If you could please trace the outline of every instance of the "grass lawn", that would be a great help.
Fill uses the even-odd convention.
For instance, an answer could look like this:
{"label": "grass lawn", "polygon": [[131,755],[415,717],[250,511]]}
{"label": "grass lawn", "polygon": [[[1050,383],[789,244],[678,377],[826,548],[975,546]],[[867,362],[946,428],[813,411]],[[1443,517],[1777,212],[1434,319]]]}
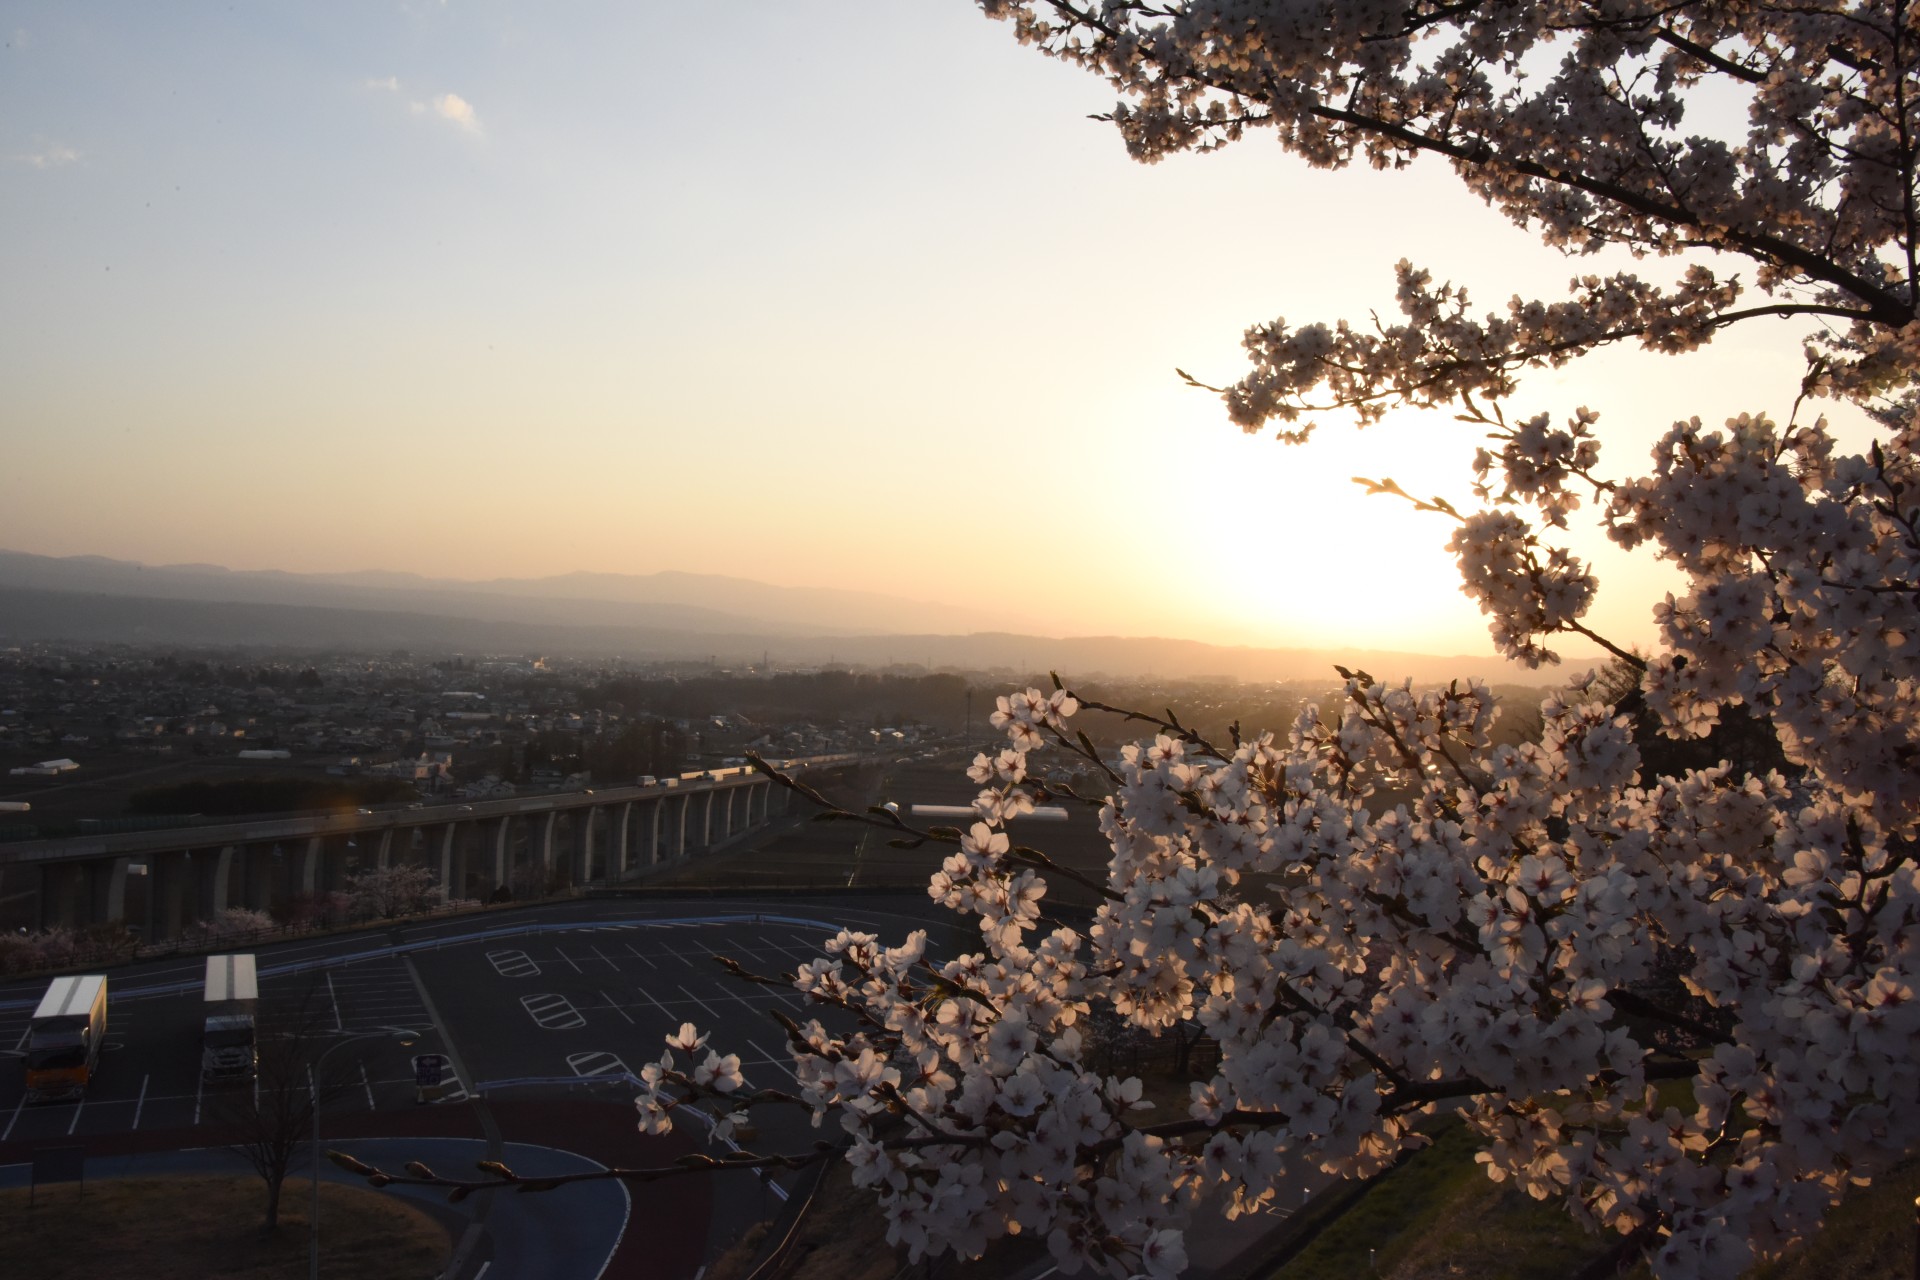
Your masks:
{"label": "grass lawn", "polygon": [[1920,1196],[1920,1161],[1909,1161],[1867,1188],[1855,1188],[1829,1218],[1820,1233],[1776,1263],[1754,1271],[1754,1280],[1903,1280],[1916,1274],[1915,1198]]}
{"label": "grass lawn", "polygon": [[[1540,1202],[1491,1182],[1473,1160],[1474,1147],[1464,1127],[1454,1124],[1439,1131],[1433,1144],[1386,1177],[1268,1280],[1441,1280],[1445,1277],[1483,1277],[1487,1280],[1564,1280],[1602,1254],[1615,1237],[1589,1235],[1576,1225],[1557,1201]],[[1910,1161],[1870,1187],[1855,1189],[1814,1238],[1776,1263],[1751,1270],[1747,1280],[1905,1280],[1915,1274],[1915,1200],[1920,1194],[1920,1161]],[[1631,1280],[1645,1280],[1648,1270],[1641,1264],[1627,1273]]]}
{"label": "grass lawn", "polygon": [[1437,1280],[1464,1275],[1482,1280],[1563,1280],[1605,1249],[1612,1239],[1589,1235],[1555,1202],[1542,1203],[1490,1181],[1473,1158],[1476,1147],[1463,1125],[1451,1123],[1435,1131],[1433,1144],[1387,1175],[1290,1262],[1273,1275],[1270,1280],[1350,1280],[1377,1276],[1385,1280]]}
{"label": "grass lawn", "polygon": [[[103,1276],[138,1276],[142,1280],[197,1280],[198,1276],[269,1280],[307,1273],[309,1185],[290,1183],[283,1196],[279,1227],[271,1237],[262,1232],[263,1183],[248,1175],[103,1180],[80,1184],[59,1184],[38,1189],[36,1207],[29,1210],[27,1189],[0,1191],[0,1251],[7,1273],[43,1280],[97,1280]],[[429,1280],[443,1268],[451,1248],[447,1233],[432,1217],[401,1200],[357,1187],[322,1183],[322,1275],[337,1280]]]}

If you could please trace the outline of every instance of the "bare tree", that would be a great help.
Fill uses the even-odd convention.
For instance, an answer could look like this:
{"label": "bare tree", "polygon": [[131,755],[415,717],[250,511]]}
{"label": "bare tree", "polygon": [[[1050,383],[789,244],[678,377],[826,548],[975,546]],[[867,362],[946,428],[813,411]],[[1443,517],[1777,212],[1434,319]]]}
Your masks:
{"label": "bare tree", "polygon": [[269,1234],[277,1229],[282,1189],[291,1169],[311,1139],[316,1109],[344,1092],[345,1085],[340,1075],[327,1076],[322,1058],[331,1039],[330,1020],[318,984],[309,984],[296,1003],[276,1011],[278,1016],[265,1020],[257,1033],[258,1060],[254,1081],[224,1086],[213,1106],[214,1123],[228,1134],[226,1148],[244,1158],[265,1186],[264,1229]]}

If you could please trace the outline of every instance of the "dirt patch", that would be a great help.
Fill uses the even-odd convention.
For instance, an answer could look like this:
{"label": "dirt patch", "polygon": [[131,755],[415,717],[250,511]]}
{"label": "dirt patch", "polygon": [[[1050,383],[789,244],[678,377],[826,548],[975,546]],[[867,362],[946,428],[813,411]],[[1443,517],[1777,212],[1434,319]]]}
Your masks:
{"label": "dirt patch", "polygon": [[[265,1280],[305,1274],[308,1256],[308,1192],[306,1184],[288,1186],[276,1232],[263,1232],[263,1187],[257,1179],[244,1176],[183,1176],[89,1182],[40,1187],[31,1209],[27,1189],[0,1191],[0,1231],[10,1272],[43,1280],[96,1280],[102,1276],[139,1276],[143,1280],[196,1280],[200,1277]],[[426,1213],[398,1199],[356,1187],[322,1184],[322,1276],[335,1280],[426,1280],[443,1268],[451,1248],[447,1232]]]}

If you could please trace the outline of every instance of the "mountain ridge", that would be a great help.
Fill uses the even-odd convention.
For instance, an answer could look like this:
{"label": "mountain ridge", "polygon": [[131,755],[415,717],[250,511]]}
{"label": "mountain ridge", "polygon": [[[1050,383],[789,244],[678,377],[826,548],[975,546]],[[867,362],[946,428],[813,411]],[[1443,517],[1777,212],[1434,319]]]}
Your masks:
{"label": "mountain ridge", "polygon": [[[860,635],[628,625],[594,625],[465,617],[441,613],[226,601],[202,601],[0,586],[0,644],[55,641],[215,647],[262,647],[296,652],[422,650],[426,651],[700,661],[745,667],[770,654],[778,665],[907,665],[1005,673],[1018,678],[1053,669],[1083,680],[1095,676],[1337,681],[1334,664],[1366,669],[1379,679],[1425,684],[1461,678],[1523,684],[1559,683],[1565,676],[1527,670],[1492,656],[1419,654],[1375,649],[1288,649],[1212,645],[1201,641],[1125,636],[1052,637],[1004,631]],[[1568,662],[1569,673],[1597,659]]]}

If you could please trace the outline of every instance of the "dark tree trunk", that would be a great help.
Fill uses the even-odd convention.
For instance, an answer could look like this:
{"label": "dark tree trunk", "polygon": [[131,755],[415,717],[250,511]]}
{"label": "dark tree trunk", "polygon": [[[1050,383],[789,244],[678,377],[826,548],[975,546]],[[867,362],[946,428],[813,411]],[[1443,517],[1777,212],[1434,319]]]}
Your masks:
{"label": "dark tree trunk", "polygon": [[272,1233],[277,1229],[280,1200],[283,1184],[281,1179],[267,1178],[267,1197],[265,1217],[265,1232]]}

